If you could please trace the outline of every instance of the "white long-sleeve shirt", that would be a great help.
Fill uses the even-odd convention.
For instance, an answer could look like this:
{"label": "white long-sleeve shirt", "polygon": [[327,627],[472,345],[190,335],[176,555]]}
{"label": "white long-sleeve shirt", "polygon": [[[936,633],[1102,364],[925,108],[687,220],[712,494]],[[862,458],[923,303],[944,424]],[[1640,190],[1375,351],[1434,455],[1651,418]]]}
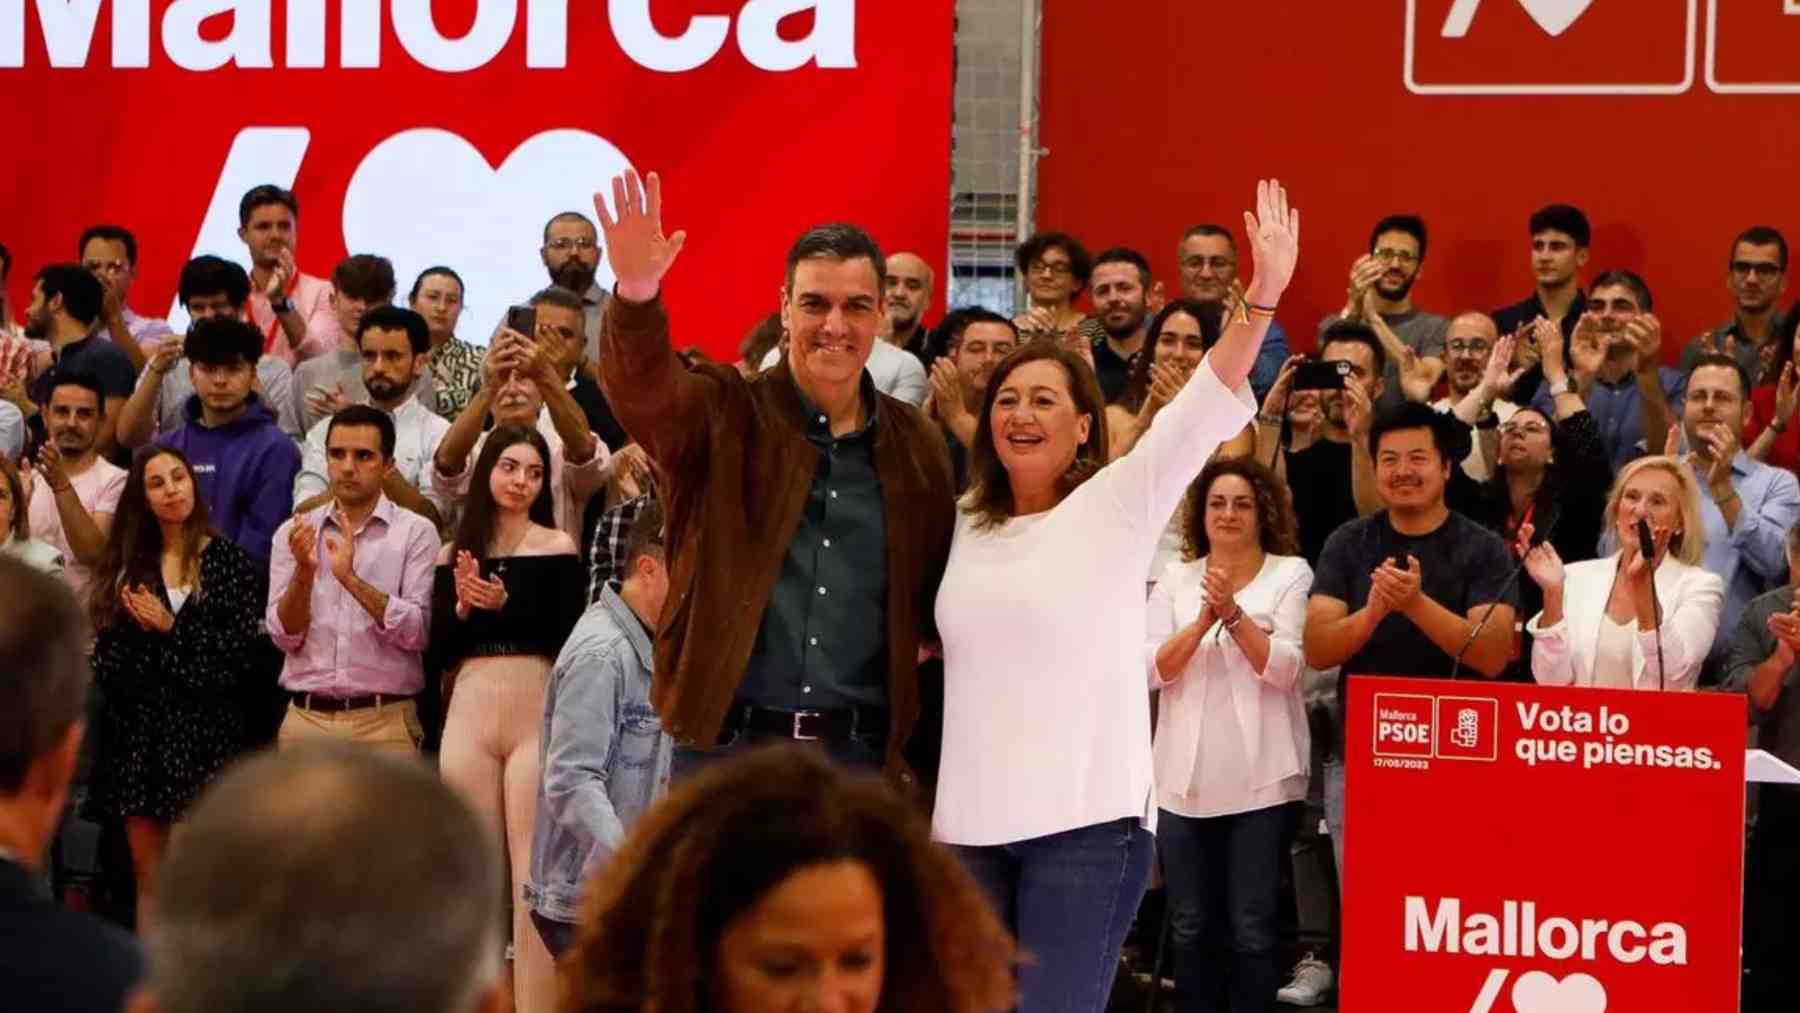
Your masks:
{"label": "white long-sleeve shirt", "polygon": [[961,512],[935,610],[945,651],[945,723],[933,832],[946,843],[982,846],[1020,841],[1128,817],[1154,828],[1151,743],[1144,649],[1146,624],[1145,577],[1159,536],[1189,485],[1218,446],[1243,428],[1256,407],[1246,384],[1228,392],[1207,361],[1162,412],[1131,452],[1102,469],[1050,510],[977,531],[972,516]]}

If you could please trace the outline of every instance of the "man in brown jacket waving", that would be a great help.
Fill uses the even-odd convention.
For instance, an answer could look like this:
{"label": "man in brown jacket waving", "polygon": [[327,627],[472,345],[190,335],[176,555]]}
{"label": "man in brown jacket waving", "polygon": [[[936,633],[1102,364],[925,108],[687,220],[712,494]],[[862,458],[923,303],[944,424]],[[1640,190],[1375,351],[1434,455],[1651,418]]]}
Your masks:
{"label": "man in brown jacket waving", "polygon": [[837,224],[811,228],[790,249],[779,300],[789,351],[779,365],[748,381],[730,367],[682,364],[673,348],[659,286],[687,237],[662,234],[660,179],[628,172],[612,181],[614,214],[595,199],[616,286],[602,329],[601,376],[607,396],[622,424],[668,476],[665,504],[671,587],[655,640],[653,702],[677,744],[676,777],[717,755],[766,740],[815,740],[845,763],[880,769],[905,788],[918,780],[903,755],[920,713],[918,665],[951,539],[955,510],[950,466],[943,440],[919,410],[877,392],[864,368],[881,325],[884,259],[875,241],[856,226]]}

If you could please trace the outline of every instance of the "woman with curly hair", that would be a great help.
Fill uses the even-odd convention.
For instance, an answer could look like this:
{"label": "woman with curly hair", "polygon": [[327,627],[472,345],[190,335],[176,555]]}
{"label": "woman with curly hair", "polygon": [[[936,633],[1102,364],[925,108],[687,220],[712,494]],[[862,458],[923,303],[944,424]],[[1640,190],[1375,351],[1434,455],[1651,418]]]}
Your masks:
{"label": "woman with curly hair", "polygon": [[950,853],[931,841],[926,823],[876,778],[847,773],[805,746],[783,745],[761,749],[695,774],[637,824],[624,847],[590,888],[578,941],[561,962],[563,1013],[782,1013],[794,1009],[827,1009],[849,1013],[962,1013],[1006,1009],[1012,1004],[1013,945],[975,882]]}
{"label": "woman with curly hair", "polygon": [[1313,572],[1298,552],[1297,524],[1287,492],[1267,467],[1249,458],[1222,458],[1211,462],[1187,491],[1184,560],[1170,565],[1152,591],[1149,607],[1149,639],[1159,645],[1149,682],[1162,696],[1154,753],[1164,871],[1169,893],[1176,982],[1184,1010],[1265,1011],[1281,983],[1277,947],[1278,876],[1308,783],[1310,739],[1300,688],[1301,640]]}

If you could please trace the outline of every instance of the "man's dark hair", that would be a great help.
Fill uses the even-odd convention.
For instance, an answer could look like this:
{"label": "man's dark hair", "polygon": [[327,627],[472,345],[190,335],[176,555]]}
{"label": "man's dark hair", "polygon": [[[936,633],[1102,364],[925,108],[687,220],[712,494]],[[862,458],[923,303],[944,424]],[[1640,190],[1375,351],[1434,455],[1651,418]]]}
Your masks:
{"label": "man's dark hair", "polygon": [[975,324],[997,324],[1006,326],[1012,333],[1016,344],[1019,338],[1017,327],[1009,318],[984,307],[969,307],[953,311],[945,317],[945,354],[952,353],[959,348],[964,335],[969,327]]}
{"label": "man's dark hair", "polygon": [[363,337],[369,330],[402,331],[407,335],[413,355],[425,354],[431,348],[429,325],[421,315],[410,309],[389,304],[383,304],[370,309],[360,319],[355,337],[360,348]]}
{"label": "man's dark hair", "polygon": [[392,461],[395,451],[397,436],[394,423],[387,413],[368,405],[350,405],[334,413],[328,421],[326,444],[329,449],[331,434],[341,427],[374,427],[378,432],[382,459]]}
{"label": "man's dark hair", "polygon": [[1067,256],[1075,283],[1074,294],[1079,295],[1086,287],[1091,276],[1092,260],[1086,248],[1073,236],[1063,231],[1038,232],[1017,246],[1015,253],[1015,265],[1020,276],[1025,277],[1029,276],[1030,265],[1040,260],[1045,252],[1051,249],[1061,249]]}
{"label": "man's dark hair", "polygon": [[83,257],[88,243],[95,239],[120,242],[124,246],[128,263],[135,267],[138,257],[138,243],[132,232],[122,226],[111,224],[101,224],[88,227],[80,236],[76,253],[78,258]]}
{"label": "man's dark hair", "polygon": [[1385,375],[1387,359],[1386,352],[1375,332],[1368,325],[1354,321],[1340,320],[1331,324],[1320,337],[1317,348],[1321,357],[1328,345],[1335,343],[1353,343],[1370,349],[1374,373],[1372,379]]}
{"label": "man's dark hair", "polygon": [[1236,253],[1235,236],[1228,230],[1219,225],[1211,223],[1203,223],[1189,227],[1182,236],[1182,242],[1194,237],[1214,237],[1224,239],[1229,247]]}
{"label": "man's dark hair", "polygon": [[787,253],[785,269],[786,286],[792,298],[796,268],[802,260],[817,258],[827,258],[836,260],[869,259],[876,277],[875,291],[878,295],[883,289],[885,282],[885,257],[876,241],[861,227],[846,223],[829,223],[810,228],[794,242]]}
{"label": "man's dark hair", "polygon": [[1588,218],[1579,208],[1564,204],[1550,204],[1533,213],[1529,221],[1529,233],[1532,238],[1545,231],[1555,230],[1570,236],[1577,248],[1589,248],[1591,241],[1591,228]]}
{"label": "man's dark hair", "polygon": [[156,931],[150,937],[151,990],[164,1013],[291,1013],[320,1010],[462,1013],[499,978],[501,863],[488,833],[465,803],[425,763],[333,741],[260,753],[223,773],[191,810],[160,871]]}
{"label": "man's dark hair", "polygon": [[579,314],[586,311],[579,295],[559,286],[552,285],[538,291],[530,297],[528,304],[534,307],[541,305],[549,305],[574,311]]}
{"label": "man's dark hair", "polygon": [[[93,393],[100,414],[105,415],[105,397],[104,390],[99,380],[90,370],[64,370],[56,367],[50,371],[47,388],[47,401],[53,398],[57,389],[66,386],[79,387]],[[48,409],[47,403],[43,408]]]}
{"label": "man's dark hair", "polygon": [[0,642],[0,794],[17,794],[33,762],[56,747],[83,716],[90,676],[87,661],[88,625],[71,591],[61,579],[43,574],[16,559],[0,555]]}
{"label": "man's dark hair", "polygon": [[1728,368],[1734,371],[1740,383],[1740,397],[1747,400],[1751,390],[1748,374],[1742,363],[1734,356],[1721,353],[1707,353],[1697,357],[1687,371],[1686,378],[1689,382],[1700,368]]}
{"label": "man's dark hair", "polygon": [[299,210],[296,196],[292,191],[270,184],[263,184],[252,188],[241,198],[239,208],[240,226],[246,226],[253,212],[260,207],[278,204],[287,208],[297,223],[299,216]]}
{"label": "man's dark hair", "polygon": [[666,560],[664,537],[664,514],[659,502],[652,498],[641,509],[628,532],[623,554],[619,561],[621,580],[627,580],[634,573],[636,560],[641,556],[648,555],[659,561]]}
{"label": "man's dark hair", "polygon": [[1650,288],[1641,276],[1629,270],[1614,270],[1601,273],[1592,280],[1588,289],[1590,293],[1605,287],[1623,287],[1629,289],[1638,303],[1640,312],[1650,312],[1653,307],[1653,300]]}
{"label": "man's dark hair", "polygon": [[1779,252],[1779,266],[1781,271],[1786,272],[1789,260],[1789,250],[1784,235],[1774,227],[1758,224],[1743,231],[1733,241],[1730,257],[1735,260],[1736,247],[1740,244],[1760,246],[1772,245],[1777,247]]}
{"label": "man's dark hair", "polygon": [[261,357],[264,339],[254,325],[234,317],[210,317],[193,323],[184,340],[184,353],[190,363],[214,366],[232,366],[242,363],[254,367]]}
{"label": "man's dark hair", "polygon": [[397,285],[392,263],[385,257],[369,254],[355,254],[342,259],[333,269],[331,280],[334,287],[338,292],[369,304],[387,303],[392,301]]}
{"label": "man's dark hair", "polygon": [[213,255],[201,255],[188,261],[181,270],[178,285],[178,298],[184,309],[196,297],[223,293],[232,307],[241,309],[248,298],[250,285],[248,274],[240,265]]}
{"label": "man's dark hair", "polygon": [[0,243],[0,281],[4,281],[10,275],[10,271],[12,264],[12,256],[9,249],[2,243]]}
{"label": "man's dark hair", "polygon": [[104,289],[100,281],[90,272],[78,264],[61,263],[48,265],[40,269],[36,278],[47,300],[58,295],[62,296],[65,311],[82,325],[91,326],[98,318],[103,305]]}
{"label": "man's dark hair", "polygon": [[1443,462],[1459,461],[1468,455],[1469,448],[1466,436],[1459,440],[1455,437],[1445,414],[1440,413],[1423,403],[1407,400],[1379,414],[1372,424],[1369,436],[1369,447],[1372,457],[1378,452],[1382,437],[1391,432],[1422,428],[1429,429],[1435,449]]}
{"label": "man's dark hair", "polygon": [[1418,244],[1418,259],[1420,263],[1424,262],[1428,246],[1428,231],[1424,220],[1419,216],[1411,214],[1397,214],[1387,216],[1378,221],[1371,231],[1369,238],[1369,252],[1374,254],[1380,236],[1389,232],[1399,232],[1412,236]]}
{"label": "man's dark hair", "polygon": [[592,219],[582,212],[570,210],[557,213],[547,220],[543,228],[542,243],[547,245],[550,238],[549,234],[552,226],[561,221],[580,221],[593,230],[598,239],[599,231]]}
{"label": "man's dark hair", "polygon": [[1152,272],[1147,257],[1135,250],[1123,247],[1113,247],[1103,251],[1093,259],[1091,270],[1107,263],[1127,263],[1137,268],[1139,274],[1141,287],[1147,291],[1152,285]]}
{"label": "man's dark hair", "polygon": [[418,297],[423,281],[435,275],[441,275],[451,278],[457,283],[459,291],[466,299],[466,286],[460,275],[450,267],[442,265],[436,265],[423,270],[416,278],[409,293],[408,300],[413,300]]}

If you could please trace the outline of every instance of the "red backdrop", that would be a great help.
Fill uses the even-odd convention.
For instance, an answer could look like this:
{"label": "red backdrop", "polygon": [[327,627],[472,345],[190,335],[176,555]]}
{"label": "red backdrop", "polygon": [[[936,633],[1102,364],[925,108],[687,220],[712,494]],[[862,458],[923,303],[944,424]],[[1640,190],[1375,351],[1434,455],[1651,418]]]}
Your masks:
{"label": "red backdrop", "polygon": [[[1586,276],[1617,266],[1640,271],[1652,287],[1671,347],[1730,315],[1725,266],[1732,236],[1749,224],[1772,223],[1800,242],[1800,196],[1786,182],[1800,158],[1800,134],[1787,128],[1796,100],[1775,94],[1718,94],[1707,81],[1775,88],[1800,79],[1800,15],[1784,13],[1795,0],[1733,0],[1709,31],[1713,0],[1391,0],[1379,3],[1191,3],[1157,0],[1117,5],[1047,0],[1043,31],[1042,136],[1037,226],[1071,231],[1095,248],[1122,243],[1144,251],[1172,293],[1178,291],[1175,247],[1187,225],[1214,220],[1239,234],[1259,176],[1279,176],[1303,212],[1302,266],[1280,317],[1299,347],[1312,347],[1318,318],[1341,307],[1349,263],[1365,251],[1368,229],[1384,213],[1417,212],[1432,227],[1431,248],[1414,298],[1429,310],[1492,309],[1530,294],[1526,218],[1543,203],[1572,202],[1586,209],[1596,232]],[[1461,37],[1444,37],[1446,21],[1458,6],[1474,13]],[[1549,90],[1643,88],[1634,94],[1553,94]],[[1409,90],[1406,39],[1409,19],[1417,25]],[[1551,25],[1575,17],[1557,36],[1533,19],[1532,11]]]}
{"label": "red backdrop", "polygon": [[[266,0],[183,28],[172,11],[229,7],[200,0],[107,0],[91,32],[56,4],[0,0],[0,95],[6,95],[11,143],[0,194],[0,237],[16,255],[10,291],[20,314],[38,265],[71,258],[82,226],[112,220],[136,230],[143,248],[133,306],[155,316],[168,310],[179,265],[196,249],[240,259],[235,203],[247,186],[290,174],[302,205],[298,250],[302,270],[324,276],[347,250],[390,255],[406,288],[416,270],[439,261],[460,268],[470,289],[461,335],[483,341],[504,307],[545,283],[537,252],[543,220],[561,208],[591,209],[591,195],[621,163],[663,173],[668,228],[687,228],[690,240],[666,287],[680,341],[729,354],[753,320],[776,308],[784,249],[806,224],[841,219],[864,223],[888,249],[917,249],[945,276],[952,41],[951,0],[896,4],[851,0],[655,0],[622,0],[394,0],[378,5]],[[188,68],[208,58],[206,43],[236,39],[238,61],[209,71]],[[346,29],[340,18],[348,8],[376,9],[378,24]],[[38,9],[52,9],[48,33]]]}

